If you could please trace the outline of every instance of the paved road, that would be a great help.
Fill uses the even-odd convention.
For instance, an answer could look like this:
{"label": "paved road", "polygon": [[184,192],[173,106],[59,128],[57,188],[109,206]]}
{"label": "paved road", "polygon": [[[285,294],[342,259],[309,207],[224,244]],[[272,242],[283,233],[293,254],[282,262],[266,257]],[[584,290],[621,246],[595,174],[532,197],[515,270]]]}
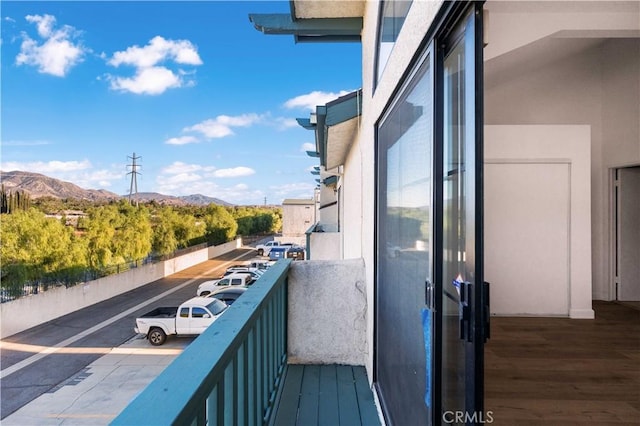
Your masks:
{"label": "paved road", "polygon": [[159,305],[176,306],[194,296],[199,283],[220,275],[235,260],[247,260],[256,256],[253,249],[246,248],[237,250],[110,299],[1,340],[0,364],[1,368],[1,420],[44,393],[50,392],[78,374],[88,365],[135,336],[133,329],[136,317]]}

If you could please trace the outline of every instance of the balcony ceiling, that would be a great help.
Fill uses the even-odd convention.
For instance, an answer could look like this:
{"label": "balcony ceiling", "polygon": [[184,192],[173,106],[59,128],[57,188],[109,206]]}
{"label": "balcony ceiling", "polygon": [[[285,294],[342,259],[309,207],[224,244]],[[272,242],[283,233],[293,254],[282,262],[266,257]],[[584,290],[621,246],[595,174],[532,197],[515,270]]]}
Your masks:
{"label": "balcony ceiling", "polygon": [[289,13],[265,14],[250,14],[249,19],[257,30],[267,34],[292,34],[296,43],[305,42],[360,42],[363,23],[364,1],[326,0],[319,1],[303,0],[299,1],[291,0]]}
{"label": "balcony ceiling", "polygon": [[325,109],[317,108],[317,115],[325,115],[318,120],[322,125],[321,131],[316,133],[316,145],[320,144],[321,163],[327,171],[344,164],[346,157],[351,146],[357,135],[361,112],[361,90],[357,90],[327,103]]}
{"label": "balcony ceiling", "polygon": [[296,19],[331,18],[348,18],[363,17],[365,2],[354,0],[301,0],[292,0],[292,10]]}

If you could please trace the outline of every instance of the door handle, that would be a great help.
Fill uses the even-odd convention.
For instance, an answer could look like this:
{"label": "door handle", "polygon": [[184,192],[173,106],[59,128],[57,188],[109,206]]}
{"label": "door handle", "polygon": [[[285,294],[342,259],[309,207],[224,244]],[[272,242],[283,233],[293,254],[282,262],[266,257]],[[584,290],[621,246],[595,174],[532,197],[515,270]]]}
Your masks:
{"label": "door handle", "polygon": [[464,281],[458,281],[460,293],[459,298],[459,339],[471,342],[473,341],[473,334],[471,316],[471,308],[470,303],[472,303],[472,283]]}
{"label": "door handle", "polygon": [[484,343],[490,338],[490,283],[485,281],[483,284],[484,308],[484,316],[483,327]]}
{"label": "door handle", "polygon": [[428,310],[435,310],[435,294],[434,287],[430,280],[427,279],[425,282],[425,304]]}

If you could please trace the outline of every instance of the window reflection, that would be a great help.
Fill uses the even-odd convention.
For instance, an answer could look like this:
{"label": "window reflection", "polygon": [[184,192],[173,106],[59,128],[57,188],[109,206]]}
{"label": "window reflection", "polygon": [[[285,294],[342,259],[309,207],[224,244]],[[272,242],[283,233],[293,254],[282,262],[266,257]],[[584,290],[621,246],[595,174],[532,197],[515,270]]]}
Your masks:
{"label": "window reflection", "polygon": [[402,27],[411,5],[413,1],[397,1],[390,0],[382,2],[382,11],[378,36],[377,61],[377,80],[379,80],[385,67],[394,45]]}

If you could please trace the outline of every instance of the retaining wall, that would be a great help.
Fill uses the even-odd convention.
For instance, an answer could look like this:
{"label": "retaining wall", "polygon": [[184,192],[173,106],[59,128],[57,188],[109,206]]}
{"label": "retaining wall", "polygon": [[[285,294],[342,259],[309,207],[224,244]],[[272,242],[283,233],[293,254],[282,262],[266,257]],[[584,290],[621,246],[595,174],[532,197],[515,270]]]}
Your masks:
{"label": "retaining wall", "polygon": [[242,243],[241,238],[221,245],[209,247],[164,261],[146,265],[118,274],[112,275],[67,288],[63,287],[53,288],[47,291],[0,304],[0,338],[4,338],[46,322],[142,286],[241,247]]}

